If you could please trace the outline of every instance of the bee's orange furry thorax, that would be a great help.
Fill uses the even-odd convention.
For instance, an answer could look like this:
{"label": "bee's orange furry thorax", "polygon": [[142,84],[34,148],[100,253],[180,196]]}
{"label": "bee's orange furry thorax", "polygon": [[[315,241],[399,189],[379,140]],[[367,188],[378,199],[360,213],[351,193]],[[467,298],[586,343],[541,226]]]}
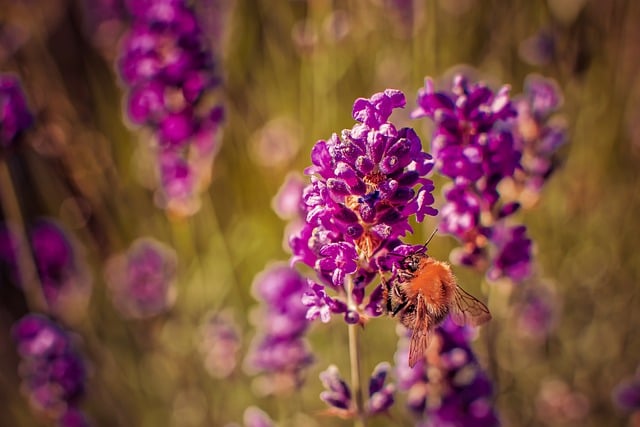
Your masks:
{"label": "bee's orange furry thorax", "polygon": [[445,263],[433,260],[432,258],[425,258],[414,278],[409,281],[409,287],[412,292],[422,294],[425,298],[427,303],[435,305],[443,304],[447,306],[450,301],[456,282],[449,266]]}

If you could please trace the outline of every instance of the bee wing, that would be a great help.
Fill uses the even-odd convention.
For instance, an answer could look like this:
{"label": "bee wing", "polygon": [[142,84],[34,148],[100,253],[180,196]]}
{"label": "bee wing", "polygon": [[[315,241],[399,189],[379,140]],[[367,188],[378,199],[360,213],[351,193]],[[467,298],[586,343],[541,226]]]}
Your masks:
{"label": "bee wing", "polygon": [[425,352],[429,344],[431,335],[431,326],[428,319],[426,304],[422,296],[419,296],[416,305],[415,319],[410,340],[409,357],[409,367],[413,368],[420,359],[424,357]]}
{"label": "bee wing", "polygon": [[491,319],[491,315],[486,305],[457,285],[454,292],[453,300],[450,309],[451,317],[456,324],[462,326],[466,325],[477,326],[481,325],[487,322]]}

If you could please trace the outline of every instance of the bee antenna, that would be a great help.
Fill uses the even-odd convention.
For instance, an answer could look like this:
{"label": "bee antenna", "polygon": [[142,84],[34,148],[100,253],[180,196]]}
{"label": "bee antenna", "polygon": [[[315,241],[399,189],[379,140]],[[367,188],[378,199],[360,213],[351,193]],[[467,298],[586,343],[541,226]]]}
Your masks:
{"label": "bee antenna", "polygon": [[437,232],[438,230],[437,226],[433,231],[430,236],[426,242],[423,246],[426,249],[428,245]]}

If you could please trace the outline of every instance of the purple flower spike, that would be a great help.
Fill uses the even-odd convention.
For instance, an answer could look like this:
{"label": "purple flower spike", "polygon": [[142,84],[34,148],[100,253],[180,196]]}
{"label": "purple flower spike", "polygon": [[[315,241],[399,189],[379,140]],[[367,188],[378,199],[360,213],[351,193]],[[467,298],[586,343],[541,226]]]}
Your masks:
{"label": "purple flower spike", "polygon": [[399,390],[407,392],[407,402],[409,408],[422,425],[429,426],[451,425],[489,427],[496,427],[500,424],[496,413],[491,405],[492,385],[486,374],[482,371],[472,351],[470,344],[470,329],[455,325],[448,317],[435,331],[434,342],[427,350],[428,367],[425,369],[427,362],[420,360],[413,369],[408,367],[407,360],[409,335],[403,334],[395,358],[397,364],[396,369]]}
{"label": "purple flower spike", "polygon": [[621,409],[627,412],[634,412],[640,410],[640,374],[637,374],[633,377],[625,379],[615,386],[612,392],[612,398],[615,404]]}
{"label": "purple flower spike", "polygon": [[526,233],[526,227],[522,226],[510,227],[499,226],[494,229],[491,236],[491,240],[496,245],[498,252],[491,267],[487,273],[488,277],[492,280],[496,280],[502,277],[507,277],[516,282],[520,282],[528,277],[531,272],[531,242]]}
{"label": "purple flower spike", "polygon": [[272,427],[275,425],[273,421],[265,412],[258,408],[254,406],[250,406],[245,410],[243,418],[244,424],[245,427]]}
{"label": "purple flower spike", "polygon": [[263,393],[282,393],[301,386],[303,379],[303,370],[314,361],[304,336],[308,327],[308,308],[302,302],[304,292],[308,289],[307,282],[295,270],[283,263],[276,263],[266,269],[255,277],[252,287],[254,296],[262,302],[261,311],[255,319],[259,331],[252,342],[250,350],[245,362],[246,369],[252,372],[266,374],[272,379]]}
{"label": "purple flower spike", "polygon": [[26,99],[17,77],[10,74],[0,74],[0,146],[7,147],[13,144],[19,134],[28,128],[33,123],[33,117],[28,107]]}
{"label": "purple flower spike", "polygon": [[[380,292],[367,296],[366,288],[381,271],[392,271],[378,262],[378,257],[397,246],[398,238],[411,231],[410,218],[421,221],[428,215],[435,215],[432,181],[427,178],[433,167],[431,156],[422,150],[422,143],[413,128],[398,129],[388,120],[395,108],[403,108],[406,102],[404,93],[389,88],[367,99],[359,98],[354,102],[352,114],[357,123],[351,128],[316,143],[311,152],[312,165],[305,170],[311,181],[302,192],[300,215],[304,221],[289,240],[292,253],[292,263],[300,261],[313,268],[317,273],[319,285],[312,287],[304,302],[310,307],[308,317],[327,321],[330,313],[343,312],[346,323],[363,323],[368,316],[380,315]],[[320,285],[340,295],[334,297],[320,291]],[[352,294],[345,299],[345,292],[350,285]],[[348,298],[352,305],[344,310]]]}
{"label": "purple flower spike", "polygon": [[230,312],[224,311],[223,312],[210,314],[206,318],[200,329],[200,351],[203,357],[206,370],[212,377],[221,379],[229,377],[235,370],[238,360],[238,354],[241,348],[241,333]]}
{"label": "purple flower spike", "polygon": [[320,399],[332,407],[340,411],[350,412],[352,410],[351,405],[352,405],[350,388],[340,375],[338,368],[334,365],[330,365],[326,370],[320,373],[320,379],[326,390],[320,394]]}
{"label": "purple flower spike", "polygon": [[567,142],[567,125],[564,119],[556,114],[563,101],[563,97],[559,87],[555,81],[531,74],[525,81],[525,92],[514,101],[518,112],[516,120],[512,121],[511,126],[518,143],[524,153],[522,163],[523,169],[521,173],[516,175],[515,181],[521,193],[520,197],[523,204],[530,206],[537,202],[544,183],[550,178],[557,163],[556,154],[557,150]]}
{"label": "purple flower spike", "polygon": [[158,160],[159,190],[156,197],[157,203],[174,215],[189,216],[199,209],[199,194],[209,182],[211,165],[220,143],[219,129],[223,119],[221,107],[214,104],[211,96],[220,84],[215,62],[206,37],[196,18],[195,13],[185,0],[130,0],[126,4],[131,17],[131,28],[122,39],[118,68],[124,85],[129,91],[126,101],[126,112],[132,124],[149,128],[153,133]]}
{"label": "purple flower spike", "polygon": [[140,238],[134,242],[125,253],[113,257],[106,263],[105,276],[115,306],[122,315],[128,318],[148,318],[159,314],[169,309],[173,303],[175,296],[174,284],[177,266],[177,258],[174,250],[168,246],[150,238]]}
{"label": "purple flower spike", "polygon": [[86,420],[82,423],[82,416],[72,407],[77,403],[84,393],[86,382],[86,369],[83,360],[73,347],[71,338],[68,333],[48,318],[30,313],[15,324],[13,330],[13,334],[21,359],[20,373],[23,383],[23,388],[31,405],[38,413],[44,414],[58,421],[61,426],[87,426]]}
{"label": "purple flower spike", "polygon": [[394,399],[393,395],[395,391],[395,386],[392,384],[385,384],[385,382],[391,369],[390,363],[382,362],[375,367],[369,382],[369,398],[367,410],[368,414],[374,414],[386,412],[394,403]]}
{"label": "purple flower spike", "polygon": [[61,427],[90,427],[91,425],[86,417],[83,412],[75,408],[69,407],[59,421],[58,426]]}
{"label": "purple flower spike", "polygon": [[[413,118],[428,117],[434,121],[435,127],[432,145],[437,171],[452,179],[452,183],[444,189],[445,203],[441,210],[441,230],[454,236],[461,242],[461,247],[453,250],[449,258],[455,263],[465,265],[487,272],[488,277],[494,280],[505,276],[518,283],[529,275],[531,260],[531,241],[527,238],[525,226],[511,227],[506,225],[507,218],[517,212],[522,203],[511,200],[503,200],[499,185],[517,180],[522,171],[523,144],[520,135],[512,130],[513,124],[520,119],[521,108],[516,108],[510,99],[508,85],[495,92],[482,83],[471,84],[463,76],[456,76],[450,91],[436,91],[432,79],[426,79],[425,87],[418,92],[418,107],[412,114]],[[548,90],[541,88],[533,92],[538,102],[538,110],[545,111],[560,102]]]}
{"label": "purple flower spike", "polygon": [[54,309],[63,308],[66,297],[86,295],[89,289],[91,278],[85,265],[78,247],[71,240],[65,231],[53,221],[47,220],[40,220],[30,231],[29,236],[37,271],[41,282],[44,296],[48,304]]}

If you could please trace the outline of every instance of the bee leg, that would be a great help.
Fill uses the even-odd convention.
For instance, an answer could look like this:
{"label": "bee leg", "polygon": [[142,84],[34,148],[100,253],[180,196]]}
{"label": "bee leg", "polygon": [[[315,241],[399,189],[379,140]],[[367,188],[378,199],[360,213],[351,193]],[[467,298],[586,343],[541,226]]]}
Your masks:
{"label": "bee leg", "polygon": [[385,279],[382,273],[380,271],[381,284],[382,282],[383,288],[383,297],[386,303],[386,312],[388,313],[392,313],[393,311],[391,293],[391,288],[389,284]]}
{"label": "bee leg", "polygon": [[403,309],[408,305],[408,301],[404,301],[401,303],[392,310],[391,311],[392,316],[395,316]]}

